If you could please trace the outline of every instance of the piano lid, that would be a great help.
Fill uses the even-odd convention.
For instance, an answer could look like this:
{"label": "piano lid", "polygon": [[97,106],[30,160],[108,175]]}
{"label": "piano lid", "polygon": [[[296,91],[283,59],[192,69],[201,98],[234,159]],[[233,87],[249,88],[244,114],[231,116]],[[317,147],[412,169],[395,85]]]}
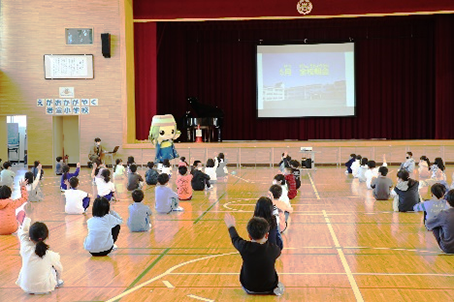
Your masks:
{"label": "piano lid", "polygon": [[218,117],[223,118],[224,114],[223,110],[215,106],[204,104],[203,104],[199,102],[197,97],[188,97],[187,101],[198,117]]}

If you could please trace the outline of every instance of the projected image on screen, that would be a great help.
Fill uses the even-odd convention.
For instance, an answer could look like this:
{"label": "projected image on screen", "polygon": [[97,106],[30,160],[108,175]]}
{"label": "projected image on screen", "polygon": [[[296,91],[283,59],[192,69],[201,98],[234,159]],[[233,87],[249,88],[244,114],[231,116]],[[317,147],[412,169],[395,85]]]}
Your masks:
{"label": "projected image on screen", "polygon": [[355,114],[354,43],[341,43],[343,44],[289,45],[257,45],[257,109],[259,118],[268,117],[294,117],[335,116],[351,116]]}

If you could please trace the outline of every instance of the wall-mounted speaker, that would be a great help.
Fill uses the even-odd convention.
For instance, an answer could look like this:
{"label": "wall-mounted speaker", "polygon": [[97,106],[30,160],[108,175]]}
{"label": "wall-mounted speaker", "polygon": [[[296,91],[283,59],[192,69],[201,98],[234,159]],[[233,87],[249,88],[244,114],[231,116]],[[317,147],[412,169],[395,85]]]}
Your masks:
{"label": "wall-mounted speaker", "polygon": [[105,58],[111,58],[111,38],[109,33],[103,33],[101,34],[102,48],[102,53]]}

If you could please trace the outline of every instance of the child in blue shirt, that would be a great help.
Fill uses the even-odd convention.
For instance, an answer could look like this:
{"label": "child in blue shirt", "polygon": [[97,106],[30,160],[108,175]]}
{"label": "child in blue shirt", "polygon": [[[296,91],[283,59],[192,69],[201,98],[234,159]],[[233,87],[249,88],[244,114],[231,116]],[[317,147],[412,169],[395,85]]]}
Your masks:
{"label": "child in blue shirt", "polygon": [[154,168],[154,162],[148,162],[147,165],[148,169],[145,174],[145,180],[148,185],[156,185],[157,183],[157,179],[159,174]]}
{"label": "child in blue shirt", "polygon": [[158,181],[159,185],[155,188],[155,207],[157,212],[167,214],[173,211],[183,211],[184,209],[179,206],[179,199],[177,194],[170,188],[167,185],[169,181],[169,176],[165,173],[163,173],[158,176]]}
{"label": "child in blue shirt", "polygon": [[420,211],[424,211],[424,222],[426,225],[426,221],[431,219],[441,212],[443,210],[447,208],[446,200],[443,199],[446,192],[446,189],[444,185],[439,183],[435,183],[431,188],[431,192],[432,198],[426,201],[418,203],[412,208],[416,212]]}
{"label": "child in blue shirt", "polygon": [[62,168],[62,173],[61,184],[60,189],[61,187],[61,191],[67,190],[68,189],[67,184],[69,184],[69,179],[72,177],[76,177],[79,175],[80,169],[80,163],[77,163],[77,167],[74,173],[69,173],[70,169],[71,168],[67,165],[64,165]]}
{"label": "child in blue shirt", "polygon": [[432,231],[438,243],[440,248],[446,253],[454,253],[454,190],[450,190],[446,195],[446,200],[450,206],[448,209],[440,211],[436,216],[432,218],[427,220],[426,225],[427,229]]}
{"label": "child in blue shirt", "polygon": [[144,194],[142,190],[137,189],[132,192],[132,196],[134,203],[128,206],[129,212],[129,218],[127,224],[131,232],[143,232],[147,231],[151,228],[150,217],[152,213],[150,207],[142,203],[144,198]]}

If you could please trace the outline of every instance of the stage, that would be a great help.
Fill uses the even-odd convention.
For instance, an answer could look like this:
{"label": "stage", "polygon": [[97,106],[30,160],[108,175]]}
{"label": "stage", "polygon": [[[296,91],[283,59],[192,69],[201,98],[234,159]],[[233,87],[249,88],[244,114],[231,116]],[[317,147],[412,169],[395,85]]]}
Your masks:
{"label": "stage", "polygon": [[[351,153],[358,154],[381,163],[384,153],[388,163],[401,163],[405,158],[405,152],[412,151],[416,162],[421,155],[427,155],[432,162],[435,157],[442,157],[445,162],[454,163],[454,140],[389,140],[318,140],[298,141],[294,140],[274,141],[231,141],[204,143],[174,143],[180,156],[185,156],[187,161],[191,163],[195,160],[201,160],[204,164],[207,159],[215,156],[220,152],[224,153],[229,165],[270,165],[279,163],[282,152],[287,151],[291,157],[299,160],[303,157],[309,157],[309,154],[299,152],[301,147],[312,147],[315,154],[315,163],[326,165],[341,165],[347,161]],[[149,161],[153,161],[155,156],[154,147],[150,142],[141,142],[134,144],[124,144],[115,157],[122,158],[125,163],[128,156],[134,156],[136,163],[145,164]]]}

